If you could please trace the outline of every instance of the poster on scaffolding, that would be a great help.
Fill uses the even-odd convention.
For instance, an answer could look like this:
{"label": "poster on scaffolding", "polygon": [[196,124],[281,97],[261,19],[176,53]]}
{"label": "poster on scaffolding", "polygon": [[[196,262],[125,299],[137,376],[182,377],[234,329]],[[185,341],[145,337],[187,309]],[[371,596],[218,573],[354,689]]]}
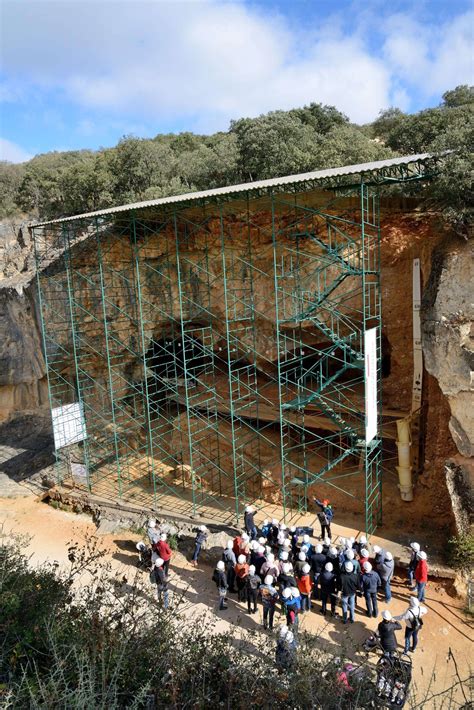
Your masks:
{"label": "poster on scaffolding", "polygon": [[56,450],[83,440],[86,438],[86,431],[84,415],[81,404],[77,402],[57,407],[52,409],[52,418],[54,442]]}
{"label": "poster on scaffolding", "polygon": [[365,441],[368,445],[377,435],[377,328],[368,329],[364,334],[365,372]]}

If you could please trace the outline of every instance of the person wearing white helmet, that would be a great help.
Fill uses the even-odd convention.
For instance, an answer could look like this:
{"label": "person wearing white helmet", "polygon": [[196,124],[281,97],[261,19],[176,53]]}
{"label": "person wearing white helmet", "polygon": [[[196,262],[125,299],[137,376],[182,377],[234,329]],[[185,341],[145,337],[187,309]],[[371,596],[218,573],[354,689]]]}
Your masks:
{"label": "person wearing white helmet", "polygon": [[227,591],[228,587],[224,561],[221,560],[217,562],[216,568],[213,574],[212,579],[215,583],[219,594],[219,610],[223,610],[227,609],[226,600]]}
{"label": "person wearing white helmet", "polygon": [[267,627],[272,632],[273,627],[275,608],[279,597],[277,589],[273,586],[274,580],[273,575],[266,575],[263,582],[259,588],[259,594],[262,600],[263,614],[263,626],[266,631]]}
{"label": "person wearing white helmet", "polygon": [[280,553],[279,554],[279,560],[282,562],[287,562],[289,558],[289,554],[287,550],[282,549]]}
{"label": "person wearing white helmet", "polygon": [[381,586],[381,580],[379,574],[372,569],[372,565],[368,562],[365,562],[363,568],[363,573],[360,579],[360,588],[365,598],[367,610],[367,616],[376,618],[378,615],[377,591]]}
{"label": "person wearing white helmet", "polygon": [[242,554],[238,556],[237,561],[235,568],[236,581],[238,593],[238,597],[239,601],[246,601],[246,578],[249,573],[249,566],[247,563],[247,559],[245,555]]}
{"label": "person wearing white helmet", "polygon": [[[347,624],[348,620],[354,624],[355,604],[356,596],[359,585],[359,580],[358,575],[354,569],[353,561],[346,561],[341,571],[340,580],[342,615],[343,623]],[[349,613],[349,620],[348,617],[348,611]]]}
{"label": "person wearing white helmet", "polygon": [[298,554],[298,558],[295,564],[295,573],[297,577],[301,575],[303,566],[308,563],[307,562],[307,557],[304,551],[300,551]]}
{"label": "person wearing white helmet", "polygon": [[393,619],[392,614],[387,610],[382,611],[382,620],[378,625],[378,632],[382,648],[385,656],[392,656],[396,654],[397,648],[397,641],[395,631],[402,628],[399,622]]}
{"label": "person wearing white helmet", "polygon": [[263,535],[267,541],[268,539],[271,528],[271,523],[268,519],[264,519],[261,529],[262,537]]}
{"label": "person wearing white helmet", "polygon": [[279,527],[279,521],[275,518],[273,518],[271,522],[270,534],[269,535],[268,539],[269,543],[273,546],[277,545],[278,534],[280,530]]}
{"label": "person wearing white helmet", "polygon": [[244,514],[244,525],[245,529],[251,540],[256,539],[257,535],[257,529],[254,520],[255,511],[253,507],[249,505],[250,506],[246,506]]}
{"label": "person wearing white helmet", "polygon": [[356,554],[360,556],[361,551],[362,549],[366,549],[368,544],[366,535],[361,535],[358,539],[353,542],[352,547]]}
{"label": "person wearing white helmet", "polygon": [[232,540],[228,540],[227,544],[223,551],[222,560],[225,566],[227,586],[227,590],[232,593],[236,593],[238,591],[235,588],[235,568],[237,561],[233,548],[234,544]]}
{"label": "person wearing white helmet", "polygon": [[161,533],[158,541],[155,546],[155,550],[161,559],[163,559],[163,568],[167,577],[169,573],[169,567],[172,554],[172,551],[167,541],[167,536],[165,533]]}
{"label": "person wearing white helmet", "polygon": [[246,589],[248,612],[249,614],[253,614],[257,612],[257,604],[258,590],[261,584],[261,578],[256,574],[256,570],[254,565],[250,565],[248,574],[245,579],[246,585]]}
{"label": "person wearing white helmet", "polygon": [[385,551],[380,546],[376,545],[373,546],[374,562],[376,567],[379,565],[384,558],[385,554]]}
{"label": "person wearing white helmet", "polygon": [[386,551],[382,560],[377,564],[377,571],[381,580],[386,603],[390,602],[392,597],[391,590],[391,582],[394,572],[394,562],[392,552]]}
{"label": "person wearing white helmet", "polygon": [[167,610],[169,603],[168,578],[164,568],[164,561],[161,557],[157,557],[155,560],[153,569],[150,576],[154,581],[157,586],[157,593],[158,601],[163,603],[163,607]]}
{"label": "person wearing white helmet", "polygon": [[417,595],[419,602],[425,601],[425,591],[426,585],[428,581],[428,575],[427,554],[423,551],[418,552],[418,560],[414,575],[417,585]]}
{"label": "person wearing white helmet", "polygon": [[301,596],[297,587],[285,587],[282,592],[282,601],[284,605],[284,609],[286,614],[286,622],[289,627],[298,627],[298,617],[301,607]]}
{"label": "person wearing white helmet", "polygon": [[322,570],[323,571],[326,560],[326,556],[323,552],[323,548],[322,544],[318,543],[315,547],[315,549],[311,557],[311,566],[313,578],[313,597],[318,600],[320,597],[319,581]]}
{"label": "person wearing white helmet", "polygon": [[292,525],[289,529],[289,537],[291,545],[292,553],[293,557],[295,557],[297,553],[298,549],[298,532],[296,527]]}
{"label": "person wearing white helmet", "polygon": [[280,674],[289,671],[294,666],[296,659],[296,645],[293,634],[286,625],[281,628],[278,637],[275,657],[277,669]]}
{"label": "person wearing white helmet", "polygon": [[265,546],[258,544],[254,554],[254,563],[256,570],[257,575],[261,576],[261,569],[266,560],[265,555]]}
{"label": "person wearing white helmet", "polygon": [[311,570],[310,565],[304,562],[301,570],[301,574],[297,576],[297,584],[301,597],[301,614],[311,610],[311,594],[313,586],[310,574]]}
{"label": "person wearing white helmet", "polygon": [[262,566],[260,570],[260,574],[264,576],[270,575],[276,580],[280,573],[280,567],[279,563],[275,559],[273,553],[268,553],[265,562]]}
{"label": "person wearing white helmet", "polygon": [[361,569],[363,569],[365,564],[369,562],[369,552],[366,548],[362,548],[359,555],[359,562]]}
{"label": "person wearing white helmet", "polygon": [[195,542],[195,548],[191,562],[196,568],[198,564],[198,559],[202,548],[205,544],[207,540],[208,535],[208,531],[205,525],[200,525],[197,531]]}
{"label": "person wearing white helmet", "polygon": [[148,522],[147,535],[152,546],[158,542],[159,538],[159,531],[157,528],[157,524],[156,519],[150,518]]}
{"label": "person wearing white helmet", "polygon": [[417,597],[413,596],[409,598],[409,608],[402,614],[394,617],[394,619],[400,621],[404,620],[406,624],[405,631],[405,646],[404,651],[405,653],[414,652],[418,643],[418,633],[423,625],[422,617],[428,612],[427,608],[421,605]]}
{"label": "person wearing white helmet", "polygon": [[408,586],[413,590],[416,588],[414,580],[414,575],[415,571],[418,561],[417,555],[420,551],[420,547],[419,543],[415,542],[411,542],[409,547],[410,557],[407,570],[407,578]]}
{"label": "person wearing white helmet", "polygon": [[336,616],[337,579],[334,570],[332,562],[327,562],[319,577],[321,598],[321,613],[326,617],[327,609],[327,603],[330,602],[332,616]]}

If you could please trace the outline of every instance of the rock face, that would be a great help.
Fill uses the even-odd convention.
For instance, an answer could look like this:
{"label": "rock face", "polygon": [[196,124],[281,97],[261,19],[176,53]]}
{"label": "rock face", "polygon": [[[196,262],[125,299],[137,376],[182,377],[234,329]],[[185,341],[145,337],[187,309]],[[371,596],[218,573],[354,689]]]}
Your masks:
{"label": "rock face", "polygon": [[19,411],[33,410],[47,402],[46,370],[41,345],[41,339],[34,315],[34,305],[28,293],[11,288],[0,289],[0,421],[7,419],[12,414]]}
{"label": "rock face", "polygon": [[460,454],[466,457],[474,456],[474,252],[472,242],[454,242],[446,240],[437,249],[434,256],[432,269],[423,300],[423,346],[426,368],[436,379],[449,404],[451,414],[449,428],[454,442]]}

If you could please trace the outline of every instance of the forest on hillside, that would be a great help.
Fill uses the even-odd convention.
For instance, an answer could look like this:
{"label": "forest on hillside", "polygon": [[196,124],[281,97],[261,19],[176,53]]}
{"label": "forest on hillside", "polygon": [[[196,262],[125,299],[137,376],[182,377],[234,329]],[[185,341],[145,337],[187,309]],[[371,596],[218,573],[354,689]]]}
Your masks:
{"label": "forest on hillside", "polygon": [[423,152],[456,151],[447,158],[444,172],[424,193],[427,203],[440,210],[459,232],[465,234],[472,217],[472,148],[474,144],[474,86],[461,85],[445,93],[440,106],[409,115],[396,108],[385,109],[373,123],[361,126],[353,124],[337,108],[316,103],[286,111],[274,111],[256,118],[243,118],[232,121],[228,131],[205,136],[187,132],[176,134],[159,134],[152,139],[124,136],[115,147],[102,149],[44,153],[21,165],[0,161],[0,219],[44,219],[82,213],[115,205],[261,179]]}

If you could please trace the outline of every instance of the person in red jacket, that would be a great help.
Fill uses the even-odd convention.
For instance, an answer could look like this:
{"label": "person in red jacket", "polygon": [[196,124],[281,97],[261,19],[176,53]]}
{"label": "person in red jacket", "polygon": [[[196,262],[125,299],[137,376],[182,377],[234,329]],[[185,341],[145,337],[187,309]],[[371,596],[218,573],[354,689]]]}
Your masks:
{"label": "person in red jacket", "polygon": [[242,544],[242,537],[239,533],[233,540],[233,551],[237,559],[238,555],[239,556],[240,552],[240,548]]}
{"label": "person in red jacket", "polygon": [[425,601],[425,590],[426,584],[428,580],[428,574],[427,557],[426,552],[422,551],[418,553],[418,561],[417,565],[415,569],[415,578],[417,585],[417,597],[420,602]]}
{"label": "person in red jacket", "polygon": [[301,613],[305,613],[305,610],[310,611],[311,609],[311,594],[313,586],[313,583],[310,576],[310,565],[306,564],[302,568],[302,572],[301,576],[297,577],[297,586],[300,592],[301,596]]}
{"label": "person in red jacket", "polygon": [[154,547],[155,550],[163,561],[163,569],[167,577],[168,575],[170,560],[172,555],[172,551],[167,542],[167,535],[164,533],[162,533],[159,540]]}

